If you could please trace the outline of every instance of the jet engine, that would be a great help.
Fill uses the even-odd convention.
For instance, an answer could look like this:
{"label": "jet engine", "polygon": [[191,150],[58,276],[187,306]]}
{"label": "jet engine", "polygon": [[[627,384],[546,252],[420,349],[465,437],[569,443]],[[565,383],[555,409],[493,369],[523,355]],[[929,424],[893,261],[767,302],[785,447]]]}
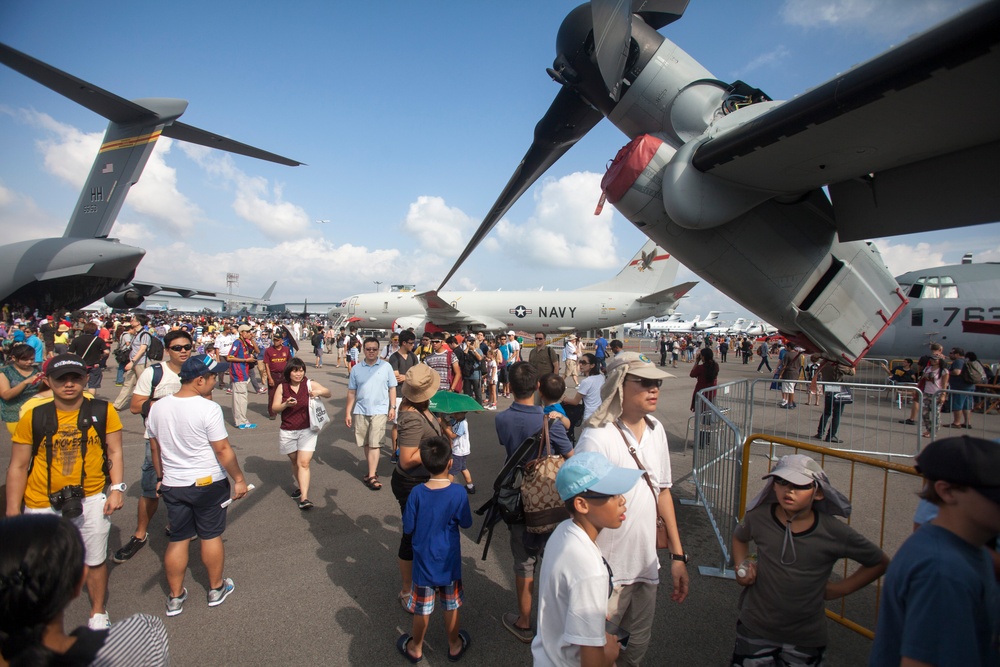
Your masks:
{"label": "jet engine", "polygon": [[107,305],[116,309],[128,309],[137,307],[143,303],[145,298],[138,290],[131,288],[121,292],[115,292],[106,296],[104,300]]}

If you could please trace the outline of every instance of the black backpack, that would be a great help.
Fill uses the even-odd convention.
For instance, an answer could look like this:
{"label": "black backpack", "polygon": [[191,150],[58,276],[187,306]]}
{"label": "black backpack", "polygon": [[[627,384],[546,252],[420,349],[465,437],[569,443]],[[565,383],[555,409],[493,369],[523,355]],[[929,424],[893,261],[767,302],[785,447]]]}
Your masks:
{"label": "black backpack", "polygon": [[145,354],[147,361],[162,361],[164,357],[164,345],[162,340],[158,337],[150,332],[143,332],[148,336],[149,340]]}
{"label": "black backpack", "polygon": [[[108,409],[109,402],[99,398],[91,399],[84,398],[78,413],[77,426],[81,433],[81,473],[85,472],[85,460],[89,430],[92,426],[98,435],[102,448],[103,461],[102,468],[105,478],[105,485],[109,483],[110,462],[108,458],[106,436]],[[30,473],[40,447],[44,441],[47,448],[47,463],[51,467],[52,460],[52,440],[58,429],[58,421],[54,402],[50,402],[35,407],[32,411],[32,454],[29,463],[28,473]]]}

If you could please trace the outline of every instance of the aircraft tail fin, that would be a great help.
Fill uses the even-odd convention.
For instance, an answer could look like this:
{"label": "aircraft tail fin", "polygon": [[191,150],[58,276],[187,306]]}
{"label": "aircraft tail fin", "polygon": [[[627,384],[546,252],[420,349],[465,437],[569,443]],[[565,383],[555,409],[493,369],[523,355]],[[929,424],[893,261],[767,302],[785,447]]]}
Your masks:
{"label": "aircraft tail fin", "polygon": [[274,290],[277,284],[277,281],[274,281],[271,285],[266,291],[263,295],[260,300],[263,301],[268,301],[271,297]]}
{"label": "aircraft tail fin", "polygon": [[675,279],[680,265],[678,261],[664,250],[658,247],[654,241],[649,240],[642,247],[613,279],[589,286],[580,289],[587,291],[637,292],[646,296],[668,289]]}
{"label": "aircraft tail fin", "polygon": [[8,46],[0,42],[0,62],[73,101],[110,120],[104,140],[64,234],[68,238],[107,238],[130,188],[138,179],[160,135],[248,156],[294,166],[301,163],[175,121],[186,110],[187,101],[178,99],[154,98],[129,101]]}

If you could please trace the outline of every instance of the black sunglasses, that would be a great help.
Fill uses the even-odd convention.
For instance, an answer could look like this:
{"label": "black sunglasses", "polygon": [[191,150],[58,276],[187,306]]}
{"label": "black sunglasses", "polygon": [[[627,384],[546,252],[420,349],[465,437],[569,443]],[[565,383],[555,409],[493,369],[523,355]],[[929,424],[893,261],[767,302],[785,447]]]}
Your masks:
{"label": "black sunglasses", "polygon": [[193,349],[193,344],[188,344],[186,345],[172,345],[168,348],[172,351],[178,352],[183,351],[189,351]]}
{"label": "black sunglasses", "polygon": [[376,352],[380,349],[377,347],[373,347],[375,348],[370,347],[366,347],[365,346],[364,351],[368,352],[369,351]]}
{"label": "black sunglasses", "polygon": [[634,378],[626,378],[626,381],[630,382],[639,383],[643,388],[647,389],[656,388],[660,388],[662,384],[662,379]]}

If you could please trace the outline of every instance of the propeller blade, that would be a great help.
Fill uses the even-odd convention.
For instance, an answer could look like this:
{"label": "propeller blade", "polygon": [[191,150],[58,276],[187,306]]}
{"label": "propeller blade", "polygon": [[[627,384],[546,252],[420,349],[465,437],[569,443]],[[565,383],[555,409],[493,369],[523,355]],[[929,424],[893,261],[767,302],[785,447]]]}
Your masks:
{"label": "propeller blade", "polygon": [[622,75],[627,57],[631,35],[632,0],[592,0],[591,4],[596,58],[603,80],[611,98],[618,101],[621,89]]}
{"label": "propeller blade", "polygon": [[508,183],[472,238],[438,288],[439,292],[501,218],[528,188],[550,167],[603,118],[603,114],[595,109],[572,89],[563,87],[545,114],[535,127],[533,142]]}
{"label": "propeller blade", "polygon": [[681,18],[691,0],[632,0],[632,11],[640,16],[647,25],[657,30]]}

